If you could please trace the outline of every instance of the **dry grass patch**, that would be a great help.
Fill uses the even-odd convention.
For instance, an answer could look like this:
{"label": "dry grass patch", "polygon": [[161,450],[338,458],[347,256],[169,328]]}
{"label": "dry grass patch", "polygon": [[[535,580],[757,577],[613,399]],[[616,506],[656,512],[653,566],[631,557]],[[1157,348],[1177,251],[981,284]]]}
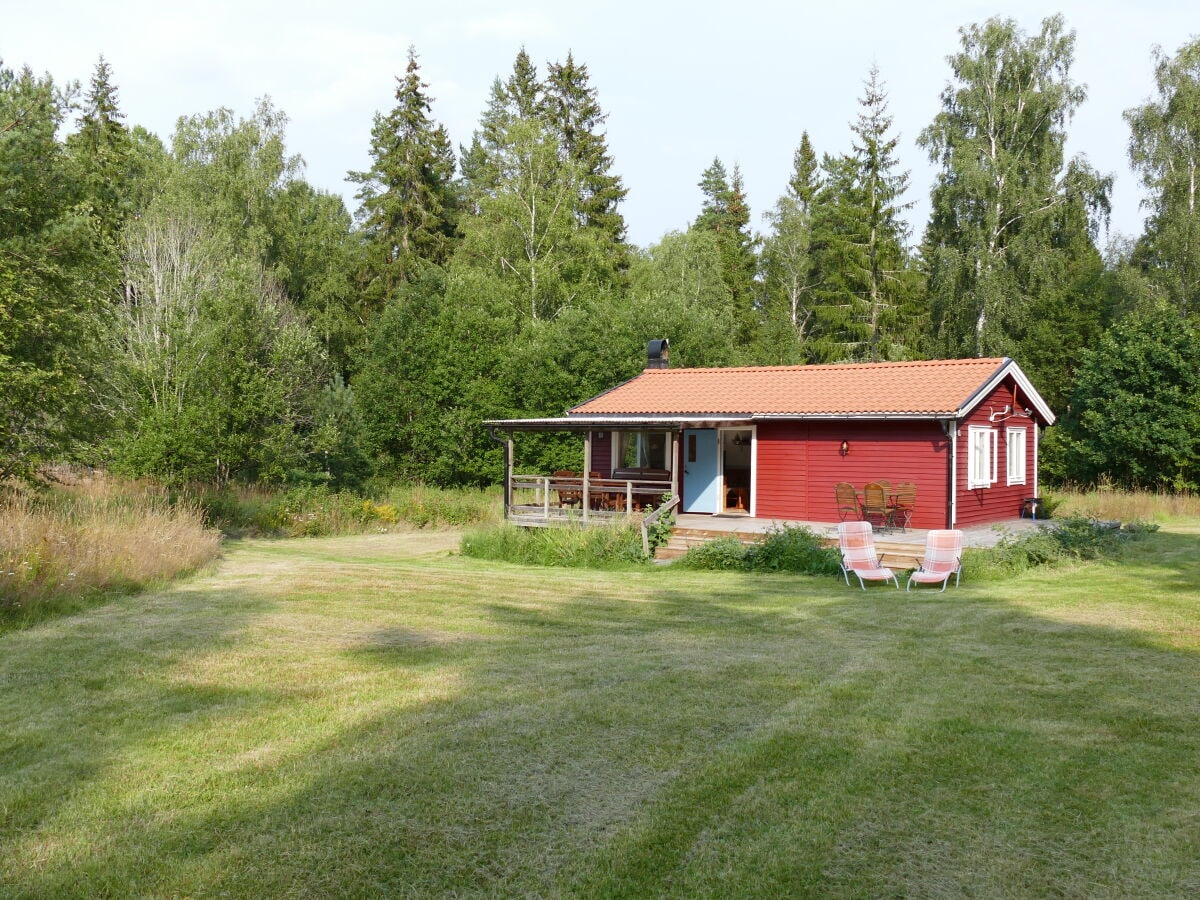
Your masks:
{"label": "dry grass patch", "polygon": [[220,533],[206,527],[201,512],[191,504],[171,503],[163,490],[146,485],[93,476],[74,480],[47,492],[38,493],[10,484],[0,496],[0,612],[11,616],[35,612],[51,603],[105,591],[138,589],[189,572],[214,559],[220,548]]}
{"label": "dry grass patch", "polygon": [[1103,487],[1089,490],[1074,488],[1053,489],[1049,493],[1062,503],[1055,510],[1055,516],[1082,516],[1105,520],[1160,522],[1179,522],[1200,520],[1200,495],[1190,492],[1165,492],[1131,491]]}

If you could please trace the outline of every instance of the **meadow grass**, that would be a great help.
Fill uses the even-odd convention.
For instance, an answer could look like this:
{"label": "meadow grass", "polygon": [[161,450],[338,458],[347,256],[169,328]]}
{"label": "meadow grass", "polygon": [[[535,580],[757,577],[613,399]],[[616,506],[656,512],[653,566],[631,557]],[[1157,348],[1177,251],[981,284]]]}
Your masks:
{"label": "meadow grass", "polygon": [[971,583],[943,593],[847,588],[839,578],[686,571],[669,567],[629,571],[535,568],[456,556],[457,534],[431,531],[306,540],[234,542],[217,570],[153,594],[131,597],[0,637],[0,894],[7,896],[671,896],[1192,897],[1200,890],[1200,562],[1193,533],[1158,532],[1131,546],[1125,560],[1033,570],[1006,582]]}
{"label": "meadow grass", "polygon": [[100,475],[69,475],[62,471],[63,480],[52,490],[37,492],[16,483],[0,487],[0,628],[63,612],[92,597],[114,591],[137,591],[192,571],[215,558],[220,548],[220,534],[206,527],[200,510],[192,504],[170,502],[164,491],[148,484],[110,479]]}
{"label": "meadow grass", "polygon": [[1051,488],[1044,492],[1054,503],[1056,516],[1072,515],[1107,520],[1156,522],[1160,524],[1200,520],[1200,495],[1192,492],[1166,492],[1132,491],[1106,487],[1083,489],[1069,486],[1061,488]]}

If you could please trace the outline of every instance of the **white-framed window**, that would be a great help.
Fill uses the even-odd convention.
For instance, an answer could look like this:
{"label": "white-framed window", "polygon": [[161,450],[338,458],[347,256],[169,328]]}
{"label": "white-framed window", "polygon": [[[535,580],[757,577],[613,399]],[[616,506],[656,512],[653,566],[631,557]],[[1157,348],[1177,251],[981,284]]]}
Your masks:
{"label": "white-framed window", "polygon": [[617,440],[616,467],[627,468],[643,468],[668,469],[672,468],[668,450],[670,443],[669,433],[653,432],[617,432]]}
{"label": "white-framed window", "polygon": [[983,488],[990,487],[997,479],[997,444],[998,438],[996,429],[978,426],[968,426],[968,489]]}
{"label": "white-framed window", "polygon": [[1006,457],[1007,485],[1022,485],[1026,483],[1026,428],[1006,428]]}

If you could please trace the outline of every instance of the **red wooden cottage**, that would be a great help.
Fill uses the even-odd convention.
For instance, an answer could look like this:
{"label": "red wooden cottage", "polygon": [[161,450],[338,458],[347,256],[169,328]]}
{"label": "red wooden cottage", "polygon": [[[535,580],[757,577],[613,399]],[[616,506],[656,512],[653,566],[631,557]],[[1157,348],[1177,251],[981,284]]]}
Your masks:
{"label": "red wooden cottage", "polygon": [[[834,485],[845,481],[860,487],[874,480],[915,483],[918,497],[910,525],[916,528],[959,527],[1016,518],[1029,499],[1038,497],[1038,451],[1040,430],[1054,422],[1055,416],[1013,359],[997,358],[826,365],[677,369],[665,367],[665,342],[652,342],[650,366],[641,374],[569,410],[563,418],[489,421],[491,430],[507,432],[506,506],[512,518],[535,524],[563,515],[584,517],[627,512],[667,490],[680,497],[682,513],[745,515],[762,519],[822,522],[839,521]],[[513,475],[513,434],[549,430],[584,433],[584,472],[541,476]]]}

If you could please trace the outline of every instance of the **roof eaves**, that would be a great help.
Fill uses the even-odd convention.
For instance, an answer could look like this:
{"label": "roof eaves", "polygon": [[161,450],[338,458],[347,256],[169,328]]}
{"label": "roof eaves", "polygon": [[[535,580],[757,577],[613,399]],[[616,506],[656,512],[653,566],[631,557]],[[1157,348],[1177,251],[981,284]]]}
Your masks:
{"label": "roof eaves", "polygon": [[1052,425],[1057,418],[1016,362],[1006,356],[999,368],[971,395],[967,399],[956,413],[957,417],[962,418],[970,413],[1007,375],[1011,374],[1018,385],[1028,398],[1047,425]]}

